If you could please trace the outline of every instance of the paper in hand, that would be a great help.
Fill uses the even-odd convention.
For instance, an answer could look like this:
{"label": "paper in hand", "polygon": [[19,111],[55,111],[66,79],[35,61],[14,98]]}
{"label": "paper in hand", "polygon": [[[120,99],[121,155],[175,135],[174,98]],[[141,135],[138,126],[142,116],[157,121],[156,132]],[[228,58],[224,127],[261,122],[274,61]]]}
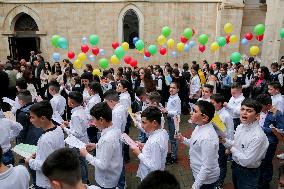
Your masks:
{"label": "paper in hand", "polygon": [[131,146],[139,146],[134,142],[136,141],[134,141],[125,133],[124,132],[121,136],[121,138],[122,142],[123,142],[128,145]]}
{"label": "paper in hand", "polygon": [[70,135],[64,140],[65,142],[65,143],[72,147],[79,148],[77,149],[85,148],[86,144],[79,140],[79,139],[72,135]]}
{"label": "paper in hand", "polygon": [[21,143],[17,145],[13,148],[12,147],[12,151],[13,151],[19,155],[25,158],[30,158],[32,155],[33,154],[36,152],[37,148],[37,146],[33,145],[25,144]]}

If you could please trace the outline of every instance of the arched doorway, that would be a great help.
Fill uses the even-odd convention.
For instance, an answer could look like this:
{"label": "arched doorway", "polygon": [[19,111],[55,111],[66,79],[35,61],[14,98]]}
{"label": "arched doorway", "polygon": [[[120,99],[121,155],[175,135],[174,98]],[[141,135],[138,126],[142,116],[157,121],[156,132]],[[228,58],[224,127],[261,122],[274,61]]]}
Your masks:
{"label": "arched doorway", "polygon": [[133,9],[128,9],[130,10],[127,10],[123,18],[123,37],[124,41],[129,43],[130,50],[135,48],[135,44],[133,42],[133,38],[135,37],[139,37],[139,21],[138,17],[136,13]]}
{"label": "arched doorway", "polygon": [[39,52],[40,48],[40,38],[37,36],[36,31],[39,31],[38,26],[34,19],[29,15],[25,13],[19,13],[14,19],[13,24],[14,28],[14,33],[13,37],[9,37],[9,42],[10,56],[14,59],[15,59],[19,60],[23,58],[27,61],[29,61],[30,53],[30,51],[35,51],[36,53]]}

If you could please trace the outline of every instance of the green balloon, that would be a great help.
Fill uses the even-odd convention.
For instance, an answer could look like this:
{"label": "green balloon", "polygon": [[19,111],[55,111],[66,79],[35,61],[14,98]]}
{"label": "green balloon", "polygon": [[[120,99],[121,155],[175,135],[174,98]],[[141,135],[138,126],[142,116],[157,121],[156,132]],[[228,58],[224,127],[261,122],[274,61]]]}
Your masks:
{"label": "green balloon", "polygon": [[99,41],[99,37],[96,35],[94,34],[89,37],[90,43],[90,44],[95,45],[97,45]]}
{"label": "green balloon", "polygon": [[108,60],[105,58],[101,58],[99,61],[99,67],[103,69],[107,69],[109,64]]}
{"label": "green balloon", "polygon": [[193,33],[193,32],[191,28],[187,28],[183,31],[185,32],[183,33],[185,38],[188,39],[190,39],[192,37]]}
{"label": "green balloon", "polygon": [[57,42],[59,48],[65,49],[65,51],[68,47],[68,43],[67,39],[63,38],[65,37],[60,37]]}
{"label": "green balloon", "polygon": [[124,57],[125,53],[124,49],[122,48],[124,47],[119,46],[121,47],[117,47],[115,50],[115,54],[120,60]]}
{"label": "green balloon", "polygon": [[280,32],[280,36],[282,40],[284,37],[284,28],[281,28]]}
{"label": "green balloon", "polygon": [[166,26],[162,28],[162,35],[166,37],[168,37],[170,35],[171,31],[171,29],[167,26]]}
{"label": "green balloon", "polygon": [[142,40],[138,40],[135,44],[136,49],[140,51],[141,50],[144,48],[144,42]]}
{"label": "green balloon", "polygon": [[230,58],[233,63],[237,63],[240,62],[241,58],[241,54],[239,52],[235,52],[233,53],[232,53]]}
{"label": "green balloon", "polygon": [[149,53],[152,55],[154,55],[157,51],[157,47],[154,45],[150,45],[148,48]]}
{"label": "green balloon", "polygon": [[254,33],[257,35],[263,35],[265,30],[265,26],[263,24],[259,24],[255,26],[254,29]]}
{"label": "green balloon", "polygon": [[56,48],[60,47],[59,46],[58,42],[60,38],[60,36],[58,35],[53,35],[51,39],[51,44]]}
{"label": "green balloon", "polygon": [[206,34],[201,34],[198,39],[199,43],[202,43],[200,44],[205,45],[208,41],[208,35]]}
{"label": "green balloon", "polygon": [[222,47],[226,44],[226,38],[224,37],[219,37],[217,40],[218,45]]}

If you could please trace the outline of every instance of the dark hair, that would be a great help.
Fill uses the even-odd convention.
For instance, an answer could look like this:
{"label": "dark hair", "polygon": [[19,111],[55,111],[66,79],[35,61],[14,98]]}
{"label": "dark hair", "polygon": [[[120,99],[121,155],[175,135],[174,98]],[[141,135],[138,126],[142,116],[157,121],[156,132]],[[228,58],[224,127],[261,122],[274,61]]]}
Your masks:
{"label": "dark hair", "polygon": [[279,66],[277,62],[273,62],[271,65],[272,66],[270,67],[275,66],[277,69]]}
{"label": "dark hair", "polygon": [[222,104],[226,101],[224,97],[224,96],[219,93],[215,93],[217,94],[213,94],[210,98],[210,99],[215,101],[217,103],[222,103]]}
{"label": "dark hair", "polygon": [[142,181],[137,188],[138,189],[180,189],[180,185],[175,176],[170,173],[167,171],[156,170],[148,174]]}
{"label": "dark hair", "polygon": [[209,84],[204,84],[203,88],[208,88],[210,91],[212,93],[214,89],[214,86]]}
{"label": "dark hair", "polygon": [[119,96],[118,92],[114,91],[116,90],[111,89],[109,90],[107,90],[104,94],[104,99],[107,100],[112,100],[116,102],[119,102]]}
{"label": "dark hair", "polygon": [[196,106],[198,106],[202,114],[206,115],[207,117],[208,115],[208,124],[211,121],[214,116],[215,112],[215,108],[212,103],[211,103],[207,101],[199,100],[201,101],[197,101]]}
{"label": "dark hair", "polygon": [[161,120],[162,114],[159,108],[158,107],[150,106],[146,108],[141,114],[141,118],[144,117],[146,117],[147,120],[151,121],[151,122],[155,120],[156,122],[157,120],[158,124],[161,124]]}
{"label": "dark hair", "polygon": [[98,82],[91,82],[90,84],[89,82],[89,87],[94,93],[99,95],[102,100],[103,96],[103,91],[100,83]]}
{"label": "dark hair", "polygon": [[131,90],[131,85],[129,81],[125,79],[121,79],[119,82],[125,90],[125,87],[129,93]]}
{"label": "dark hair", "polygon": [[188,71],[189,67],[187,63],[184,63],[183,65],[183,69],[186,71]]}
{"label": "dark hair", "polygon": [[76,103],[81,104],[83,103],[83,97],[82,93],[81,93],[77,91],[71,91],[70,93],[69,91],[68,97],[76,102]]}
{"label": "dark hair", "polygon": [[57,94],[60,90],[60,84],[55,80],[51,80],[53,81],[50,81],[48,85],[49,87],[50,88],[51,88],[57,92]]}
{"label": "dark hair", "polygon": [[92,73],[88,72],[85,72],[81,75],[81,79],[88,79],[90,82],[93,81],[93,77]]}
{"label": "dark hair", "polygon": [[76,185],[81,179],[80,162],[79,157],[76,152],[75,150],[68,148],[62,148],[55,151],[48,156],[44,162],[41,169],[42,169],[43,174],[51,180],[57,180],[71,186],[72,185]]}
{"label": "dark hair", "polygon": [[257,96],[256,100],[263,105],[273,104],[272,103],[272,101],[271,96],[270,96],[266,94],[261,94]]}
{"label": "dark hair", "polygon": [[101,118],[105,119],[107,122],[111,122],[112,120],[112,111],[111,109],[106,102],[101,102],[95,105],[95,106],[91,108],[90,113],[90,115],[96,118],[97,120]]}
{"label": "dark hair", "polygon": [[144,87],[138,87],[136,90],[136,94],[138,97],[144,95],[146,95],[146,91]]}
{"label": "dark hair", "polygon": [[248,98],[244,100],[243,101],[241,104],[241,106],[246,106],[250,108],[253,108],[256,112],[257,114],[261,112],[262,108],[262,105],[256,100],[250,99],[252,98]]}
{"label": "dark hair", "polygon": [[37,117],[43,117],[43,116],[47,118],[49,120],[51,120],[53,114],[53,110],[51,105],[49,101],[45,100],[40,102],[39,102],[32,105],[30,109],[30,112],[34,113]]}
{"label": "dark hair", "polygon": [[192,69],[198,73],[199,67],[199,65],[197,64],[193,64],[191,68]]}
{"label": "dark hair", "polygon": [[266,66],[262,66],[259,68],[264,75],[264,79],[266,80],[270,80],[270,74],[269,70]]}
{"label": "dark hair", "polygon": [[238,82],[234,82],[231,86],[231,89],[242,89],[242,85]]}
{"label": "dark hair", "polygon": [[276,89],[280,90],[281,88],[281,84],[278,82],[271,82],[267,85],[273,87],[275,89]]}
{"label": "dark hair", "polygon": [[142,68],[138,71],[140,72],[141,69],[145,70],[144,71],[144,85],[147,92],[148,93],[156,90],[156,84],[152,77],[151,71],[148,69]]}
{"label": "dark hair", "polygon": [[180,90],[180,83],[178,82],[173,82],[170,84],[175,84],[178,90],[179,88]]}
{"label": "dark hair", "polygon": [[16,86],[17,86],[21,89],[27,89],[27,83],[25,79],[24,78],[20,78],[16,80]]}
{"label": "dark hair", "polygon": [[25,102],[26,103],[32,102],[32,96],[30,92],[31,91],[25,90],[23,90],[19,92],[17,96],[19,100],[21,100]]}
{"label": "dark hair", "polygon": [[161,101],[161,96],[158,92],[154,91],[154,92],[149,93],[148,97],[151,102],[155,102],[159,104]]}

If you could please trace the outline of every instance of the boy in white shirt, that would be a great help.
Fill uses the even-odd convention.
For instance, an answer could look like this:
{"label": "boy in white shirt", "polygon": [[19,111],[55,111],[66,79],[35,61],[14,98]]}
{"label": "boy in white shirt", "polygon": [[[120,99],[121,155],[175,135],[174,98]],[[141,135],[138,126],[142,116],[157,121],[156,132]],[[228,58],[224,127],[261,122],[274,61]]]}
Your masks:
{"label": "boy in white shirt", "polygon": [[190,81],[190,89],[189,93],[190,91],[189,99],[190,103],[194,103],[193,104],[197,101],[200,96],[200,92],[201,86],[199,75],[198,76],[199,65],[195,64],[193,65],[192,65],[191,69],[191,73],[192,77]]}
{"label": "boy in white shirt", "polygon": [[281,88],[281,86],[279,82],[272,82],[268,84],[268,92],[271,96],[272,102],[272,106],[273,106],[283,114],[284,110],[284,99],[280,92]]}
{"label": "boy in white shirt", "polygon": [[[113,127],[112,122],[112,113],[109,107],[106,102],[102,102],[95,105],[91,110],[91,114],[93,118],[93,122],[96,127],[101,131],[102,131],[101,136],[97,144],[90,144],[86,145],[86,149],[84,148],[80,149],[80,155],[86,158],[89,163],[95,167],[95,179],[96,183],[99,187],[106,188],[115,188],[117,185],[121,174],[123,163],[122,151],[122,147],[120,141],[121,131],[117,128]],[[96,157],[89,154],[87,150],[92,150],[96,148]]]}
{"label": "boy in white shirt", "polygon": [[54,115],[57,111],[62,118],[64,117],[64,113],[66,109],[66,99],[58,93],[60,93],[60,84],[56,81],[50,81],[48,85],[48,89],[49,93],[53,96],[51,100],[50,99],[50,103],[53,109],[53,113]]}
{"label": "boy in white shirt", "polygon": [[148,107],[143,111],[141,115],[142,121],[142,126],[145,131],[150,135],[146,143],[144,144],[137,142],[137,146],[130,146],[134,154],[139,158],[140,162],[139,167],[137,172],[137,176],[142,180],[151,172],[157,170],[164,170],[165,166],[168,149],[168,136],[167,131],[161,128],[161,111],[156,107]]}
{"label": "boy in white shirt", "polygon": [[198,101],[201,100],[210,102],[210,97],[212,96],[214,88],[215,87],[209,84],[204,84],[204,86],[202,88],[202,94],[201,98],[198,99]]}
{"label": "boy in white shirt", "polygon": [[30,111],[30,121],[35,127],[42,128],[45,132],[38,141],[36,154],[34,154],[29,158],[25,159],[26,164],[28,164],[30,168],[36,171],[36,182],[37,188],[42,188],[49,189],[51,188],[50,184],[47,179],[43,174],[41,170],[42,164],[49,154],[58,149],[64,147],[64,135],[63,130],[59,127],[55,126],[52,122],[52,118],[53,110],[51,104],[47,101],[42,101],[31,106]]}

